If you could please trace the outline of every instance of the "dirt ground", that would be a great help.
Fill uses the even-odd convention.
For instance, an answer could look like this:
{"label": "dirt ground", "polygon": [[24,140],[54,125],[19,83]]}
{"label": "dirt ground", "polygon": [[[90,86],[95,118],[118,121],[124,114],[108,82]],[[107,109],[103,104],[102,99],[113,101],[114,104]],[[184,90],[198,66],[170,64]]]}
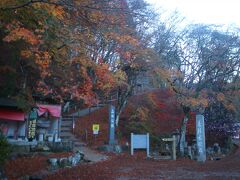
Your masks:
{"label": "dirt ground", "polygon": [[[225,179],[232,179],[230,180],[240,179],[240,149],[238,148],[235,153],[220,160],[216,161],[208,161],[204,163],[199,163],[195,161],[183,158],[175,161],[169,160],[160,160],[146,159],[146,152],[136,152],[133,157],[126,153],[118,155],[108,153],[109,159],[107,160],[96,163],[85,163],[72,168],[67,168],[61,169],[56,172],[53,172],[45,176],[44,180],[86,180],[105,180],[112,179],[121,180],[156,179]],[[35,157],[25,161],[19,160],[14,160],[14,162],[9,162],[13,169],[15,176],[13,176],[13,172],[7,171],[8,179],[17,179],[21,176],[26,175],[37,174],[45,172],[47,168],[46,165],[46,158]],[[18,175],[17,162],[21,163],[20,173]]]}
{"label": "dirt ground", "polygon": [[187,159],[178,159],[177,161],[167,160],[157,160],[147,159],[145,153],[141,152],[133,156],[133,157],[127,154],[120,155],[112,157],[112,159],[107,161],[96,163],[98,164],[80,165],[71,169],[64,169],[53,175],[49,175],[46,179],[50,180],[57,179],[89,179],[115,179],[119,180],[138,179],[225,179],[240,179],[240,150],[238,149],[234,154],[218,161],[208,161],[205,163],[200,163]]}

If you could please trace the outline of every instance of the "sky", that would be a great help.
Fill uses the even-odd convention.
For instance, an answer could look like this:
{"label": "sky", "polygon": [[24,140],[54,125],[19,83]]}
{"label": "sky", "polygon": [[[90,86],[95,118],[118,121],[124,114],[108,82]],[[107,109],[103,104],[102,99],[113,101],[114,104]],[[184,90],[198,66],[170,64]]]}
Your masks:
{"label": "sky", "polygon": [[240,0],[146,0],[147,3],[153,4],[155,9],[157,10],[161,10],[159,9],[169,12],[173,12],[171,11],[177,10],[181,13],[180,14],[186,18],[186,20],[192,23],[200,23],[213,24],[228,25],[232,25],[240,27]]}

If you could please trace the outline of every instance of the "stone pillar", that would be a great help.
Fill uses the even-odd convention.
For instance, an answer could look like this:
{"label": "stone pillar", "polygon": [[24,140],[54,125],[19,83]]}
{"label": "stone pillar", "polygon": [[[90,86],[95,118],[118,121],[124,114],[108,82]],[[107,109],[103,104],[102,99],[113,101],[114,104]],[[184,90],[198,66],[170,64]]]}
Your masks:
{"label": "stone pillar", "polygon": [[204,120],[204,116],[199,114],[197,115],[196,116],[196,132],[197,148],[197,161],[201,162],[205,162],[206,160],[206,155],[205,138],[205,133]]}
{"label": "stone pillar", "polygon": [[112,105],[110,105],[109,110],[109,145],[114,145],[115,143],[115,107]]}

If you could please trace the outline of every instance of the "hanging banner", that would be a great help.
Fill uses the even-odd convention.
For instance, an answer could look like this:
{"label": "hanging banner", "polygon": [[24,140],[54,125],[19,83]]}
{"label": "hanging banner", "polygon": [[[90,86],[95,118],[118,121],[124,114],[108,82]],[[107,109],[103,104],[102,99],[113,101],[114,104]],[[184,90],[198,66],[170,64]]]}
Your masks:
{"label": "hanging banner", "polygon": [[36,138],[36,131],[37,115],[37,109],[35,108],[34,107],[30,113],[29,112],[28,131],[28,140],[31,141]]}

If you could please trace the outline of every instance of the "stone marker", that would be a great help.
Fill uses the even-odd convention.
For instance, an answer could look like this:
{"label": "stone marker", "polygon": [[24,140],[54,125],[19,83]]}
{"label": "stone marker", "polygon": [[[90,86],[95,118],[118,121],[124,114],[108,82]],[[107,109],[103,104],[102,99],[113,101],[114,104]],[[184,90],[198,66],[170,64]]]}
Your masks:
{"label": "stone marker", "polygon": [[205,133],[204,120],[204,116],[199,114],[197,115],[196,116],[196,132],[197,148],[197,161],[201,162],[205,162],[206,160],[206,155],[205,138]]}

